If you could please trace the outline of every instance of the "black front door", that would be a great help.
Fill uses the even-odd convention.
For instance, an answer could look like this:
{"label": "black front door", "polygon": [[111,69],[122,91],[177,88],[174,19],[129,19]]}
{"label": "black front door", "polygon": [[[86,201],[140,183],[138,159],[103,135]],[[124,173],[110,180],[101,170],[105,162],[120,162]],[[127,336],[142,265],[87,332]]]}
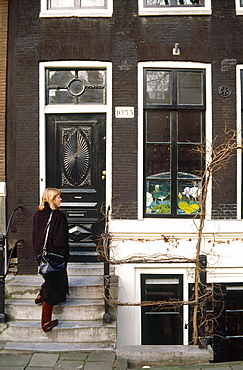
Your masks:
{"label": "black front door", "polygon": [[69,228],[71,261],[97,261],[99,255],[96,249],[104,224],[105,180],[105,125],[106,119],[105,114],[65,114],[61,115],[55,114],[53,115],[47,115],[46,126],[46,179],[47,187],[56,187],[60,189],[62,193],[62,211],[66,213],[68,220]]}

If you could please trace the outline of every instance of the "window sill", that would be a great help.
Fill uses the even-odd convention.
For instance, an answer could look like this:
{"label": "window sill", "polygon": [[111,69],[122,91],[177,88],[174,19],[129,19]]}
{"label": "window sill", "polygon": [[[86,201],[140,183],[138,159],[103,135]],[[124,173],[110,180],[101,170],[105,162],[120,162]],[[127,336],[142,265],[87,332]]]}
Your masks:
{"label": "window sill", "polygon": [[89,9],[90,10],[74,11],[54,11],[50,10],[42,12],[40,12],[39,17],[41,18],[45,18],[64,17],[112,17],[112,11],[107,9],[102,10],[100,9],[91,10]]}
{"label": "window sill", "polygon": [[212,14],[212,10],[208,8],[187,8],[183,8],[159,9],[152,8],[148,9],[149,8],[143,8],[139,10],[139,16],[156,16],[175,15],[210,15]]}

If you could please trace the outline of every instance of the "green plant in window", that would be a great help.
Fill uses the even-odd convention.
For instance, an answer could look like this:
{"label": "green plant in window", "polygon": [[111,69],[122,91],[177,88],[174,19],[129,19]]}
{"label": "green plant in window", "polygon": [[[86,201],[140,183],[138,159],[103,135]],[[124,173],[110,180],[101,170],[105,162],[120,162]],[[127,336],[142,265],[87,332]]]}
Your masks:
{"label": "green plant in window", "polygon": [[153,207],[152,207],[151,211],[155,213],[162,214],[166,214],[170,213],[170,207],[163,204],[158,204],[160,205],[157,205]]}

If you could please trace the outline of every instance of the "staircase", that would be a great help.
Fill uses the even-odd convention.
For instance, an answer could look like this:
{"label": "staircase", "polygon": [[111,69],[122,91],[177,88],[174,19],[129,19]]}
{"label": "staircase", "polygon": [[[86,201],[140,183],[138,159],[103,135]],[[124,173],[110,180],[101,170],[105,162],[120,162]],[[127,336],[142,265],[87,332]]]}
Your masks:
{"label": "staircase", "polygon": [[[104,304],[104,288],[103,284],[104,274],[104,267],[103,263],[68,263],[68,272],[70,293],[67,297],[67,301],[54,307],[53,312],[53,319],[57,318],[59,322],[58,326],[54,328],[48,333],[43,332],[40,325],[41,311],[41,305],[35,305],[34,300],[39,291],[39,288],[43,280],[41,276],[35,275],[8,275],[5,288],[5,311],[7,318],[7,322],[0,325],[0,340],[5,342],[4,349],[51,351],[96,350],[114,350],[116,341],[116,309],[111,309],[112,320],[111,324],[103,324]],[[115,295],[117,292],[117,276],[111,275],[111,290]]]}

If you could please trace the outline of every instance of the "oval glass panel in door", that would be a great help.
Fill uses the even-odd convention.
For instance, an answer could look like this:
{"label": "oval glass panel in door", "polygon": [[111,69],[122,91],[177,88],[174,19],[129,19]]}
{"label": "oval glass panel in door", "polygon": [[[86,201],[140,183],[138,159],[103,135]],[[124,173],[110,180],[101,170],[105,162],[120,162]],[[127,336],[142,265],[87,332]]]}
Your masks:
{"label": "oval glass panel in door", "polygon": [[63,149],[63,161],[64,173],[70,183],[74,186],[78,186],[82,184],[85,180],[89,173],[90,163],[90,148],[89,141],[84,132],[80,129],[74,129],[67,138],[66,142]]}

